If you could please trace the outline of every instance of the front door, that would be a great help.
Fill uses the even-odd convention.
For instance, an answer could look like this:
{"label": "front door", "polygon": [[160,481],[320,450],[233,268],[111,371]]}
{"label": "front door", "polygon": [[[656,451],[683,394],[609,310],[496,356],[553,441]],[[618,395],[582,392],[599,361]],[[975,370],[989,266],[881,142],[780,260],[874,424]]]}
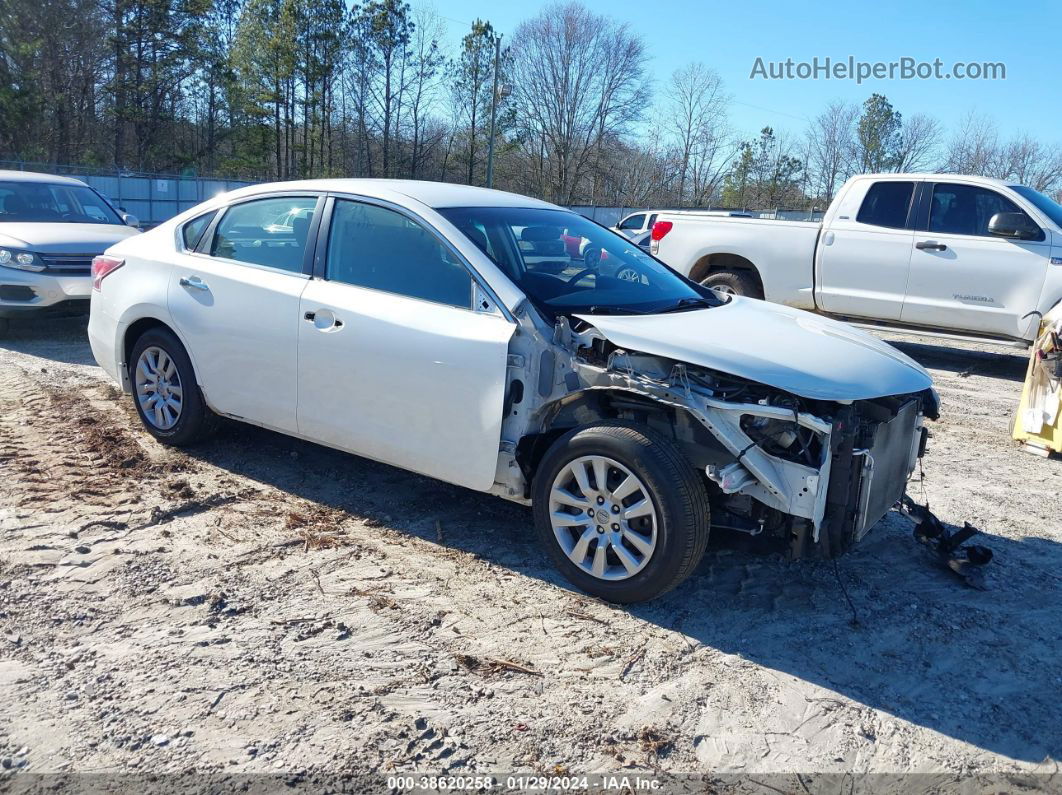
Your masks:
{"label": "front door", "polygon": [[911,260],[911,271],[901,319],[904,323],[1021,339],[1038,326],[1039,318],[1027,314],[1037,309],[1050,259],[1050,242],[1011,240],[988,234],[988,222],[994,214],[1002,212],[1022,212],[1018,206],[997,191],[974,185],[941,182],[933,185],[928,219],[915,234]]}
{"label": "front door", "polygon": [[[206,401],[216,411],[281,431],[296,432],[297,337],[299,329],[299,299],[310,277],[304,272],[310,224],[319,197],[303,195],[261,198],[236,204],[226,208],[212,233],[192,252],[178,252],[168,288],[168,306],[179,333],[187,343]],[[304,213],[291,224],[278,226],[276,221],[297,208]]]}
{"label": "front door", "polygon": [[322,278],[313,278],[302,295],[299,328],[298,424],[302,436],[370,458],[478,490],[488,490],[495,480],[501,433],[508,345],[515,326],[498,314],[472,311],[473,280],[466,266],[433,231],[401,211],[371,203],[336,198],[329,223]]}

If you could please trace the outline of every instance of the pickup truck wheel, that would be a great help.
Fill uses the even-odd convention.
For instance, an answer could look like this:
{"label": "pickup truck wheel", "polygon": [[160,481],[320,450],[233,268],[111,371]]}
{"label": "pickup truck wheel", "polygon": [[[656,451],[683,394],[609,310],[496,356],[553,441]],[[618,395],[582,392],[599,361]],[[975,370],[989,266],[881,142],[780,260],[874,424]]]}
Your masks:
{"label": "pickup truck wheel", "polygon": [[133,390],[134,404],[144,426],[156,439],[168,445],[185,446],[201,440],[214,430],[216,417],[206,405],[198,385],[190,359],[184,347],[175,335],[167,329],[155,326],[142,334],[133,347],[129,362],[129,375]]}
{"label": "pickup truck wheel", "polygon": [[710,522],[707,492],[697,473],[671,441],[640,426],[615,422],[590,425],[569,432],[556,441],[543,458],[534,481],[533,506],[537,530],[552,559],[564,576],[580,589],[613,603],[631,603],[651,599],[675,587],[693,571],[702,557],[707,544]]}
{"label": "pickup truck wheel", "polygon": [[754,275],[745,271],[716,271],[703,280],[702,284],[723,293],[745,296],[759,299],[763,299],[763,292]]}
{"label": "pickup truck wheel", "polygon": [[0,334],[6,333],[9,329],[10,324],[8,318],[0,318]]}

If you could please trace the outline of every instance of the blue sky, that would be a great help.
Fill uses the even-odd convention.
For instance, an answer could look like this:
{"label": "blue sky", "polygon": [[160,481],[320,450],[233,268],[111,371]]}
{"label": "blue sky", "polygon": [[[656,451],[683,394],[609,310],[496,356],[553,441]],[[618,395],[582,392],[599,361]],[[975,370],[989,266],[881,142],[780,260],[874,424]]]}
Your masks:
{"label": "blue sky", "polygon": [[[659,90],[673,70],[690,61],[701,60],[719,72],[734,100],[731,118],[735,128],[750,135],[766,125],[797,132],[832,99],[861,102],[873,92],[883,93],[902,114],[926,113],[939,119],[949,132],[971,108],[994,118],[1003,136],[1026,132],[1046,142],[1062,142],[1062,93],[1059,89],[1062,3],[1033,0],[936,3],[930,0],[893,2],[717,2],[706,0],[583,0],[596,13],[607,13],[638,28],[651,56],[650,69]],[[894,61],[908,55],[922,62],[940,58],[948,70],[954,62],[1005,62],[1006,80],[868,80],[859,85],[849,80],[752,80],[749,76],[757,56],[767,61],[811,61],[813,57],[847,59],[850,55],[861,61]],[[486,2],[482,0],[434,0],[435,9],[445,18],[454,45],[465,32],[465,24],[478,17],[487,19],[508,38],[522,20],[536,15],[547,2]]]}

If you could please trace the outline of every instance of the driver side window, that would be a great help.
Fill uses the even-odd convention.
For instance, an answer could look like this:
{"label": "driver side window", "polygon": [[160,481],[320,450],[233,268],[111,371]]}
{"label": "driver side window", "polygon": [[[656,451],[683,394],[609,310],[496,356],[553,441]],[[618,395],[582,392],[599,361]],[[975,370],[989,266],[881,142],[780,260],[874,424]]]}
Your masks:
{"label": "driver side window", "polygon": [[988,225],[992,216],[998,213],[1014,213],[1023,212],[1013,202],[994,191],[974,186],[949,183],[938,183],[934,187],[929,220],[929,232],[977,236],[990,236]]}

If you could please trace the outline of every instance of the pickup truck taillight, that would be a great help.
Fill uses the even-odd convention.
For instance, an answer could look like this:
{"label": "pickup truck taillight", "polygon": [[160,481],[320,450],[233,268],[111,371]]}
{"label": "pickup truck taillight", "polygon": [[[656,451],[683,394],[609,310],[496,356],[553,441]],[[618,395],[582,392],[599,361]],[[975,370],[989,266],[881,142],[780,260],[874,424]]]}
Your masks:
{"label": "pickup truck taillight", "polygon": [[673,229],[673,222],[669,221],[657,221],[653,226],[651,233],[651,241],[659,241]]}
{"label": "pickup truck taillight", "polygon": [[117,259],[101,255],[93,259],[91,271],[93,279],[93,289],[97,291],[101,290],[102,281],[105,277],[119,268],[124,264],[124,260]]}

